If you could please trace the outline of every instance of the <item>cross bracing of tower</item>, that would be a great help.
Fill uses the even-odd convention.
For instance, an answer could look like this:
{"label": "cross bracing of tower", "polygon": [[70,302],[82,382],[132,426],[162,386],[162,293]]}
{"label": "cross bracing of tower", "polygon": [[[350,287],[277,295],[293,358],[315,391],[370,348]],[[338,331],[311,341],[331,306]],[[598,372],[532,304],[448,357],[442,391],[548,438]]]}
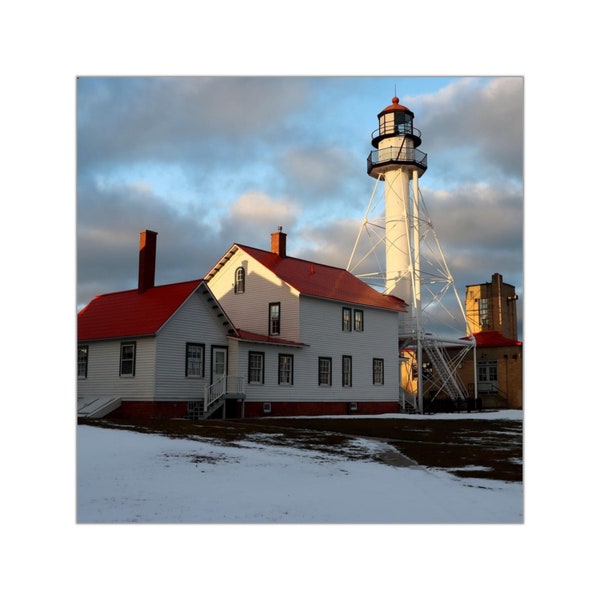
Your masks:
{"label": "cross bracing of tower", "polygon": [[[396,279],[409,281],[410,287],[409,313],[401,315],[399,323],[399,347],[404,380],[414,380],[413,386],[402,386],[401,403],[405,409],[424,413],[438,398],[450,399],[457,403],[466,401],[468,394],[458,374],[467,354],[475,348],[469,324],[441,245],[420,190],[415,198],[414,187],[407,202],[398,196],[398,203],[402,208],[404,239],[411,241],[396,248],[397,252],[406,255],[406,268],[396,273]],[[355,244],[346,269],[376,288],[386,289],[389,285],[389,273],[386,269],[385,248],[396,245],[386,228],[382,194],[378,194],[382,178],[381,174],[377,179],[365,214],[361,222]],[[454,348],[452,354],[447,351],[448,347]],[[465,333],[472,338],[465,340]]]}

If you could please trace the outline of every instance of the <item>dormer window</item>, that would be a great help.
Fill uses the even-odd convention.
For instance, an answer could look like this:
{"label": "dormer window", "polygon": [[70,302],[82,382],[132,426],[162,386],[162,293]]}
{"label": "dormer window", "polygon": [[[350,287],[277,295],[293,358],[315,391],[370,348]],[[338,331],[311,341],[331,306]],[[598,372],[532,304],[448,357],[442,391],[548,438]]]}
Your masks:
{"label": "dormer window", "polygon": [[234,292],[237,294],[245,293],[245,271],[243,267],[239,267],[235,272]]}

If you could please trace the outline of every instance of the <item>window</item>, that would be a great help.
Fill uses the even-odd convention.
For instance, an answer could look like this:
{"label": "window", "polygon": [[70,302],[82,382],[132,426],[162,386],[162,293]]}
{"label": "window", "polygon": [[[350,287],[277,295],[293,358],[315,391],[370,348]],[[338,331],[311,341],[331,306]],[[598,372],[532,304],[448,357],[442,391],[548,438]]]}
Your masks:
{"label": "window", "polygon": [[186,372],[185,370],[186,377],[204,377],[204,344],[186,343]]}
{"label": "window", "polygon": [[342,358],[342,387],[352,387],[352,357],[344,355]]}
{"label": "window", "polygon": [[342,331],[347,332],[351,331],[351,309],[349,308],[343,307],[342,310]]}
{"label": "window", "polygon": [[263,403],[263,412],[266,414],[270,414],[272,409],[272,407],[270,402],[267,402]]}
{"label": "window", "polygon": [[362,332],[364,327],[363,310],[355,310],[354,313],[354,330],[357,331]]}
{"label": "window", "polygon": [[252,384],[264,384],[264,353],[260,352],[249,352],[248,371],[248,382]]}
{"label": "window", "polygon": [[373,385],[384,385],[384,360],[380,358],[373,358]]}
{"label": "window", "polygon": [[319,357],[319,367],[318,380],[320,386],[331,386],[332,359],[328,357]]}
{"label": "window", "polygon": [[129,342],[127,343],[121,343],[120,364],[120,376],[135,376],[136,342]]}
{"label": "window", "polygon": [[82,345],[78,347],[78,361],[77,365],[78,371],[78,378],[84,379],[87,378],[88,356],[88,345]]}
{"label": "window", "polygon": [[245,292],[245,270],[243,267],[239,267],[235,272],[234,293],[236,294],[240,294]]}
{"label": "window", "polygon": [[280,321],[281,317],[280,310],[280,303],[269,303],[269,335],[280,335]]}
{"label": "window", "polygon": [[278,379],[278,383],[281,385],[293,385],[293,355],[281,354],[279,356]]}
{"label": "window", "polygon": [[480,326],[483,328],[487,327],[489,323],[488,302],[488,298],[480,298],[478,303],[479,311],[479,316]]}

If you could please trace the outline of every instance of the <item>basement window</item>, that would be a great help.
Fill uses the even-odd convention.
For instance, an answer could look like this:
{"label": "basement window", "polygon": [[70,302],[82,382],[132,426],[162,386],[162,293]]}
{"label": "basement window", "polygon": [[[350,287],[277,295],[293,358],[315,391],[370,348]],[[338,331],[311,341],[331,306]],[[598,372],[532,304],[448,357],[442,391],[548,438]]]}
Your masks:
{"label": "basement window", "polygon": [[121,343],[120,360],[120,369],[119,376],[135,376],[136,342],[128,342],[126,343]]}

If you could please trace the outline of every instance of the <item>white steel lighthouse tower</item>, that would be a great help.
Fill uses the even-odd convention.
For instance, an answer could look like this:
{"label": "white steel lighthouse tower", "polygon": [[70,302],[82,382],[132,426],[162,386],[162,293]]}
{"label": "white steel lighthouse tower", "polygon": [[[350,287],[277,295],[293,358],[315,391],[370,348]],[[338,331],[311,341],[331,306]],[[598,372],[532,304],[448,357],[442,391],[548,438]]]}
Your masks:
{"label": "white steel lighthouse tower", "polygon": [[[474,342],[462,338],[450,339],[445,329],[433,331],[431,317],[454,314],[444,305],[446,293],[452,291],[452,301],[456,303],[454,313],[459,315],[461,336],[469,330],[463,306],[459,297],[419,189],[419,179],[427,169],[427,155],[418,149],[421,144],[421,132],[413,126],[414,114],[394,96],[392,103],[378,114],[379,126],[372,134],[373,149],[367,160],[367,173],[377,181],[347,268],[356,275],[383,285],[384,293],[402,298],[409,306],[408,315],[401,315],[399,326],[399,350],[401,358],[402,383],[401,402],[404,407],[406,402],[417,412],[425,412],[437,398],[451,402],[458,407],[469,400],[469,394],[456,374],[466,354],[474,347]],[[377,188],[380,183],[384,186],[383,200],[384,212],[383,218],[373,218]],[[385,266],[367,273],[357,271],[367,265],[382,267],[376,252],[381,245],[384,249]],[[366,237],[370,246],[361,257],[356,258],[361,239]],[[462,351],[449,353],[445,350],[449,347],[463,347]],[[477,389],[470,391],[476,397]]]}
{"label": "white steel lighthouse tower", "polygon": [[[413,296],[415,289],[414,277],[417,272],[414,263],[418,256],[418,247],[414,256],[411,250],[416,232],[410,227],[418,210],[414,199],[418,199],[418,180],[427,168],[427,155],[417,149],[421,142],[421,132],[413,126],[414,114],[407,108],[399,104],[399,99],[394,96],[392,104],[378,114],[379,128],[373,133],[372,144],[376,149],[369,157],[367,167],[368,175],[385,181],[385,293],[400,297],[412,307],[417,299]],[[412,202],[409,189],[411,184],[413,188]]]}

